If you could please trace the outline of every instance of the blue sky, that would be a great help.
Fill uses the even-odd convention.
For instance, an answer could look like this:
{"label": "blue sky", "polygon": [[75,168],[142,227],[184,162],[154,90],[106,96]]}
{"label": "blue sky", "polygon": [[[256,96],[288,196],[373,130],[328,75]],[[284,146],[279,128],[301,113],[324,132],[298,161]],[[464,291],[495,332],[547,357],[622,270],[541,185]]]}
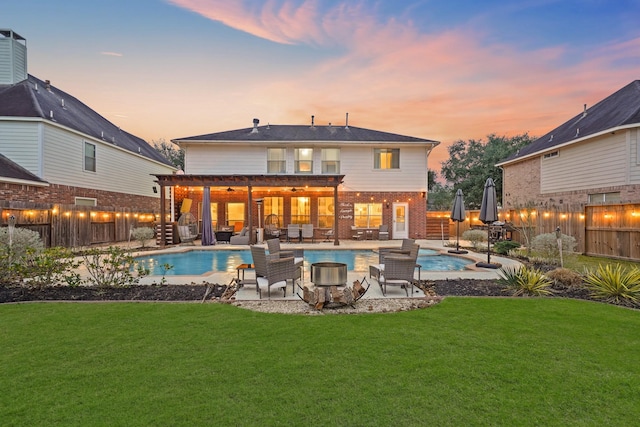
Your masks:
{"label": "blue sky", "polygon": [[314,114],[317,124],[343,124],[348,111],[350,125],[438,140],[443,143],[430,156],[430,168],[435,169],[448,157],[445,146],[459,139],[480,139],[491,133],[510,135],[526,132],[539,136],[634,80],[640,78],[640,0],[417,1],[197,0],[25,0],[18,2],[1,2],[0,27],[12,29],[27,39],[29,72],[72,94],[126,130],[148,140],[169,139],[252,126],[254,116],[264,124],[306,124]]}

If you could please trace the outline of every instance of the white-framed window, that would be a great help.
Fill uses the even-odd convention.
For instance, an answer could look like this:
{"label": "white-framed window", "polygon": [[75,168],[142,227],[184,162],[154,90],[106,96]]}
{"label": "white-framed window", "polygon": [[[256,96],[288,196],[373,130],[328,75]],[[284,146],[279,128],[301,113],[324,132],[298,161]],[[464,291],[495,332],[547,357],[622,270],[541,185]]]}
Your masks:
{"label": "white-framed window", "polygon": [[96,172],[96,147],[95,145],[85,141],[84,144],[84,171]]}
{"label": "white-framed window", "polygon": [[400,169],[399,163],[400,149],[374,148],[374,169]]}
{"label": "white-framed window", "polygon": [[594,193],[588,195],[588,204],[603,204],[607,203],[608,204],[619,203],[621,199],[620,192],[610,192],[606,193]]}
{"label": "white-framed window", "polygon": [[283,148],[267,148],[267,173],[274,174],[279,174],[286,173],[286,150]]}
{"label": "white-framed window", "polygon": [[318,205],[318,228],[333,228],[334,220],[335,217],[334,212],[334,197],[318,197],[317,201]]}
{"label": "white-framed window", "polygon": [[554,158],[559,156],[559,151],[557,150],[555,151],[551,151],[553,152],[546,153],[543,155],[543,159],[547,159]]}
{"label": "white-framed window", "polygon": [[294,148],[295,173],[308,174],[313,172],[313,148]]}
{"label": "white-framed window", "polygon": [[323,148],[321,152],[321,158],[322,174],[340,174],[340,148]]}
{"label": "white-framed window", "polygon": [[75,197],[75,205],[78,206],[97,206],[97,199],[95,198],[79,197]]}
{"label": "white-framed window", "polygon": [[226,222],[227,226],[234,226],[238,223],[244,223],[245,219],[245,203],[229,202],[226,206]]}
{"label": "white-framed window", "polygon": [[359,228],[377,228],[382,224],[383,212],[383,207],[382,203],[354,203],[354,225]]}
{"label": "white-framed window", "polygon": [[306,224],[310,223],[310,198],[302,196],[300,197],[291,197],[291,223],[296,224]]}

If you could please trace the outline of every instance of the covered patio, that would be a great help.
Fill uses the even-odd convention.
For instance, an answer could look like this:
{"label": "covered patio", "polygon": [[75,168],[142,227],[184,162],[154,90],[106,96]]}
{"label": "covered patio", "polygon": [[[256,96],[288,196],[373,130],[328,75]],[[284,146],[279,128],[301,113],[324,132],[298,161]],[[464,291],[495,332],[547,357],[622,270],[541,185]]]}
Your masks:
{"label": "covered patio", "polygon": [[[246,224],[250,238],[250,244],[256,243],[256,228],[254,224],[253,205],[256,200],[253,196],[253,190],[257,188],[261,190],[274,188],[281,191],[288,189],[295,192],[296,188],[313,189],[333,189],[333,206],[339,206],[339,197],[338,186],[343,183],[344,175],[202,175],[180,174],[164,174],[162,175],[154,175],[157,183],[160,187],[160,229],[164,231],[167,223],[167,195],[166,188],[181,187],[210,187],[213,195],[217,191],[232,191],[236,188],[241,188],[247,191],[247,217]],[[339,210],[334,208],[333,229],[337,231]],[[165,234],[161,232],[159,246],[164,247],[168,244]],[[333,232],[333,245],[339,245],[339,233]],[[258,224],[263,220],[258,217]]]}

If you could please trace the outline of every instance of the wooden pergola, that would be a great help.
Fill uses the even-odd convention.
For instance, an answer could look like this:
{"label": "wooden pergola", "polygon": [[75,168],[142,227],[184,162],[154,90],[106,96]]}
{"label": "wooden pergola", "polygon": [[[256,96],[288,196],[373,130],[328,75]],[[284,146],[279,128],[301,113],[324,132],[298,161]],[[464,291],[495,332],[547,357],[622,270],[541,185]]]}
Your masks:
{"label": "wooden pergola", "polygon": [[[202,175],[180,174],[164,174],[155,176],[160,187],[160,222],[161,230],[165,230],[166,224],[166,196],[165,187],[183,186],[200,187],[246,187],[248,195],[248,224],[251,242],[254,242],[252,214],[252,188],[257,187],[315,187],[334,188],[334,206],[339,206],[338,193],[338,186],[343,183],[344,175]],[[334,245],[339,245],[338,234],[337,230],[339,209],[334,209]],[[161,247],[166,246],[166,236],[162,231],[160,242]]]}

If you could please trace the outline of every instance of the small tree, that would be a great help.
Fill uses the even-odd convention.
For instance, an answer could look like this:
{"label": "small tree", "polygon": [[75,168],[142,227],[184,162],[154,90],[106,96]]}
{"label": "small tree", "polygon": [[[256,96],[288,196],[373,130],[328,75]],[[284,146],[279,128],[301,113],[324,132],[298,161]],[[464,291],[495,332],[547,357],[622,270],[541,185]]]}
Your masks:
{"label": "small tree", "polygon": [[475,250],[479,250],[481,246],[481,243],[486,242],[487,238],[486,232],[482,230],[466,230],[462,235],[462,239],[470,241],[473,246]]}
{"label": "small tree", "polygon": [[[547,233],[536,236],[533,240],[531,246],[534,251],[540,256],[545,258],[552,259],[559,258],[560,253],[559,252],[558,241],[555,233]],[[576,239],[572,236],[562,234],[561,239],[563,251],[570,252],[574,252],[576,247]]]}
{"label": "small tree", "polygon": [[145,248],[147,241],[153,238],[155,233],[153,229],[149,227],[140,227],[132,229],[132,235],[140,244],[142,248]]}
{"label": "small tree", "polygon": [[534,201],[529,201],[522,203],[516,202],[513,209],[517,218],[512,218],[512,225],[519,233],[523,237],[526,248],[526,257],[530,256],[531,252],[531,244],[536,230],[538,211]]}

